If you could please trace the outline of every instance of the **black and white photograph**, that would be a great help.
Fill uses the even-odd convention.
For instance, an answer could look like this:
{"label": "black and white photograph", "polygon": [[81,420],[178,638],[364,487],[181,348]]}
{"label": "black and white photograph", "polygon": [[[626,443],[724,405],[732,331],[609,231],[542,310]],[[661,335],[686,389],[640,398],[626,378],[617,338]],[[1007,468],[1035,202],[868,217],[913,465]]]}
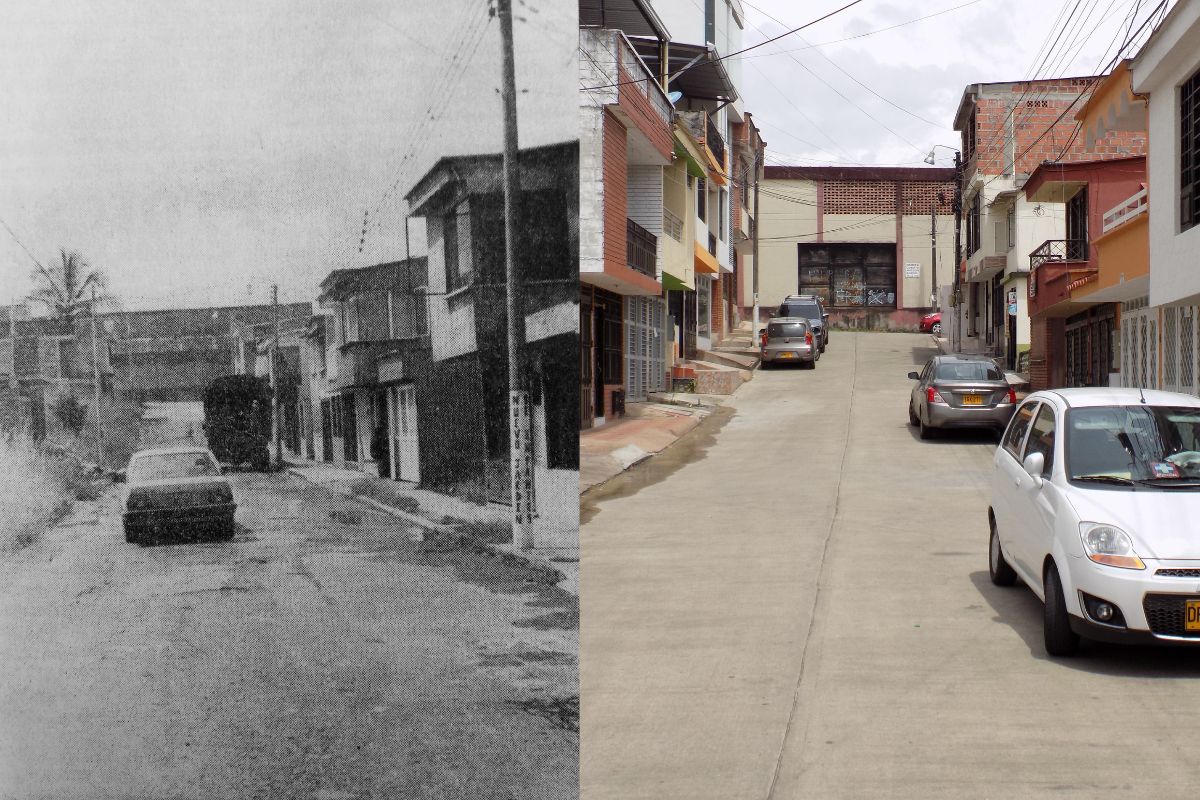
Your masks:
{"label": "black and white photograph", "polygon": [[577,9],[543,0],[167,4],[6,2],[0,32],[0,652],[0,798],[316,798],[577,798],[579,736],[578,362],[579,290]]}

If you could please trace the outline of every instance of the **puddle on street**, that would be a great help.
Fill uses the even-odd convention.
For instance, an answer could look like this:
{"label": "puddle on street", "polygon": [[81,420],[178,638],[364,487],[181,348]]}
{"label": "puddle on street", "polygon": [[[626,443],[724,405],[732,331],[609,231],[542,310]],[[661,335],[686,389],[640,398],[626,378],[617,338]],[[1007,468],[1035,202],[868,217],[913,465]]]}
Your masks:
{"label": "puddle on street", "polygon": [[628,497],[647,487],[667,479],[685,465],[702,460],[711,446],[715,443],[717,434],[736,414],[735,408],[725,405],[717,407],[691,431],[663,451],[626,470],[605,483],[591,490],[580,499],[580,525],[586,524],[600,512],[599,505],[606,501]]}

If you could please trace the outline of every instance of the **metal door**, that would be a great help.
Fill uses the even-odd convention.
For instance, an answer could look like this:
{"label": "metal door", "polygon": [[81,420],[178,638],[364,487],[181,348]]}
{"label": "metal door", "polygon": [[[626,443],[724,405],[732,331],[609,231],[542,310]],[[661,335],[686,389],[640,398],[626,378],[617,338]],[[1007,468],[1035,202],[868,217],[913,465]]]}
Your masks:
{"label": "metal door", "polygon": [[389,424],[392,446],[392,478],[415,483],[420,483],[418,421],[414,386],[410,384],[391,387],[389,391]]}

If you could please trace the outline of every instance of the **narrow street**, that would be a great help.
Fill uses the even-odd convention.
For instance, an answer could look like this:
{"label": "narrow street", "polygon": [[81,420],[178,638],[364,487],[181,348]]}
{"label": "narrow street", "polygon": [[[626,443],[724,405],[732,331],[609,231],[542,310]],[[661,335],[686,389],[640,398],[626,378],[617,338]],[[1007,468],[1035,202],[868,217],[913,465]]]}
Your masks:
{"label": "narrow street", "polygon": [[1049,660],[1042,645],[1042,604],[1025,588],[997,589],[987,579],[987,514],[993,435],[964,431],[922,443],[907,423],[908,373],[934,352],[928,335],[836,332],[815,370],[763,370],[730,401],[728,414],[713,416],[679,444],[586,497],[581,531],[583,592],[581,777],[583,798],[764,798],[1189,796],[1195,770],[1186,753],[1193,733],[1200,735],[1199,652],[1088,644],[1075,660]]}
{"label": "narrow street", "polygon": [[571,798],[577,793],[577,614],[573,598],[521,562],[422,541],[418,531],[381,512],[286,475],[234,475],[240,531],[233,542],[140,547],[124,542],[114,496],[83,506],[34,545],[0,562],[0,667],[6,676],[0,697],[0,798],[465,798]]}

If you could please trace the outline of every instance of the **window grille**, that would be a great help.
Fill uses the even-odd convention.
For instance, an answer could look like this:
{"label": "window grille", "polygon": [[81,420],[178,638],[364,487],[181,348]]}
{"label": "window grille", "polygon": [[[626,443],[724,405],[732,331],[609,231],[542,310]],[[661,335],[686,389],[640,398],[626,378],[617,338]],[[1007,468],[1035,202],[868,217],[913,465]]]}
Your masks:
{"label": "window grille", "polygon": [[1181,390],[1190,393],[1194,386],[1195,368],[1196,337],[1198,332],[1196,307],[1185,307],[1180,309],[1179,327],[1181,331],[1179,357],[1179,383]]}
{"label": "window grille", "polygon": [[1179,348],[1178,333],[1178,327],[1176,323],[1176,307],[1165,307],[1163,311],[1163,371],[1165,387],[1172,390],[1176,388],[1176,365]]}

